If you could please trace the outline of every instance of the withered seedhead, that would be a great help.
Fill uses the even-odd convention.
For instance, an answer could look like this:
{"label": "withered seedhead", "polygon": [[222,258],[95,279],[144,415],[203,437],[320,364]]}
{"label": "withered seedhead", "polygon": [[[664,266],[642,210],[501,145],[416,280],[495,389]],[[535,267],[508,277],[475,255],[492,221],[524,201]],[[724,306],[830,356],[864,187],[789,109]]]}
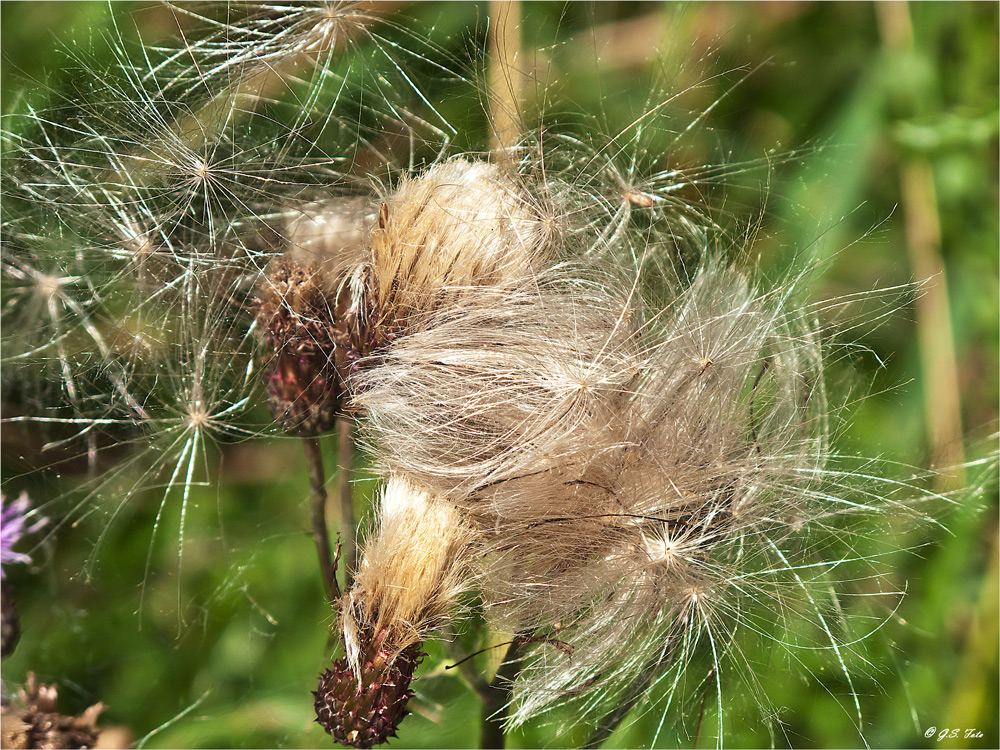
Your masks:
{"label": "withered seedhead", "polygon": [[418,644],[409,647],[398,653],[388,644],[384,635],[375,637],[360,658],[360,680],[345,658],[335,660],[332,668],[324,671],[319,678],[319,688],[314,692],[317,721],[340,744],[361,748],[368,748],[385,742],[395,736],[398,725],[407,714],[406,706],[413,693],[409,688],[415,670],[423,656]]}
{"label": "withered seedhead", "polygon": [[57,712],[57,691],[55,686],[39,684],[33,674],[29,672],[26,684],[18,693],[19,707],[5,701],[2,711],[3,748],[93,748],[97,742],[99,731],[96,726],[96,720],[104,709],[103,704],[95,704],[77,716],[66,716]]}
{"label": "withered seedhead", "polygon": [[338,312],[336,295],[328,291],[323,272],[314,265],[305,267],[291,260],[280,260],[270,271],[261,285],[257,302],[257,318],[262,337],[275,356],[268,376],[268,400],[276,423],[289,433],[302,436],[313,436],[332,429],[339,411],[343,384],[341,374],[347,369],[346,328]]}

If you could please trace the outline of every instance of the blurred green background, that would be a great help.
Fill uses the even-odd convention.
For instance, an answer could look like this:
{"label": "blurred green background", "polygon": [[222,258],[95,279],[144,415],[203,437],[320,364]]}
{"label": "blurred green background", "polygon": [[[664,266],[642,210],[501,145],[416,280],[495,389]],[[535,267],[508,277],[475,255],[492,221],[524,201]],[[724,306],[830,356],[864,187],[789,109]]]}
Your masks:
{"label": "blurred green background", "polygon": [[[521,64],[531,80],[526,106],[589,114],[603,130],[615,134],[648,105],[652,82],[685,93],[681,102],[700,123],[674,157],[680,163],[765,164],[757,169],[732,168],[716,201],[734,229],[758,219],[760,231],[743,259],[774,275],[803,251],[829,259],[815,289],[816,299],[910,282],[943,269],[936,286],[883,321],[848,334],[861,353],[835,362],[830,376],[852,402],[837,433],[845,450],[923,467],[981,458],[995,449],[998,401],[998,6],[994,3],[784,3],[522,3]],[[313,723],[310,691],[327,652],[326,629],[333,616],[323,602],[308,526],[308,478],[298,441],[275,438],[209,448],[221,469],[190,507],[182,570],[177,566],[177,508],[169,503],[151,548],[157,495],[110,527],[93,577],[78,575],[105,523],[96,515],[84,519],[35,552],[36,567],[10,573],[25,632],[15,654],[3,662],[5,684],[18,684],[29,670],[58,685],[65,712],[99,701],[109,705],[104,722],[126,726],[149,747],[329,747],[330,739]],[[944,527],[899,525],[886,561],[906,597],[850,665],[865,718],[864,737],[872,747],[998,747],[998,539],[996,479],[965,506],[943,511]],[[173,15],[144,3],[6,3],[2,3],[2,112],[15,112],[78,75],[59,48],[83,45],[110,66],[113,17],[122,36],[157,43],[177,32]],[[805,659],[803,674],[750,651],[779,713],[773,739],[748,695],[727,694],[727,746],[853,747],[863,744],[851,721],[852,703],[828,653]],[[408,29],[430,36],[442,55],[476,70],[484,61],[486,4],[429,2],[383,6],[392,23],[376,32],[404,44]],[[480,710],[475,698],[451,673],[419,680],[414,709],[394,747],[475,747]],[[459,131],[458,146],[485,143],[485,118],[476,92],[441,98],[440,109]],[[586,735],[537,726],[512,735],[509,746],[576,746]],[[6,493],[29,489],[38,498],[58,476],[24,476],[5,459]],[[647,745],[660,720],[651,712],[612,739],[612,746]],[[981,738],[937,740],[924,735],[929,728],[979,730]],[[363,478],[355,488],[359,514],[366,513],[375,483]],[[654,152],[673,143],[672,133],[654,131],[640,147]],[[950,315],[955,367],[949,371],[952,344],[936,325],[943,309]],[[447,661],[432,647],[424,675]],[[680,741],[667,730],[656,741],[666,747]],[[326,438],[328,459],[335,460],[335,440]]]}

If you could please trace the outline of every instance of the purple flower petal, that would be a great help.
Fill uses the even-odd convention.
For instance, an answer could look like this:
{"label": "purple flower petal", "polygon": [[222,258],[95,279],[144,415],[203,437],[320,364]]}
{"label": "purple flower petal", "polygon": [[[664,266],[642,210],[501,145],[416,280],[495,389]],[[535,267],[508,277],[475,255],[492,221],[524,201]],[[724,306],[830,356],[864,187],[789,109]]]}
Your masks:
{"label": "purple flower petal", "polygon": [[29,522],[30,510],[30,501],[26,493],[22,492],[16,500],[8,504],[4,495],[0,494],[0,579],[5,579],[5,572],[2,566],[11,563],[19,563],[26,564],[31,562],[31,558],[26,554],[14,551],[13,546],[23,537],[40,529],[47,523],[48,519],[44,517],[39,517]]}

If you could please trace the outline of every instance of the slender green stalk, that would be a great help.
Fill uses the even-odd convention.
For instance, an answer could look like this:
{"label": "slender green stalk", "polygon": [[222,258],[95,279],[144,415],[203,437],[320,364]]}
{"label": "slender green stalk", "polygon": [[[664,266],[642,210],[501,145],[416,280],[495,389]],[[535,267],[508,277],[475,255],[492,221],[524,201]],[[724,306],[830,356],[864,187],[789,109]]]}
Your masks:
{"label": "slender green stalk", "polygon": [[337,421],[338,449],[338,489],[340,508],[341,536],[343,547],[345,590],[350,590],[357,561],[356,528],[352,491],[353,449],[353,419],[341,416]]}
{"label": "slender green stalk", "polygon": [[328,600],[332,603],[339,601],[341,594],[336,578],[334,561],[331,551],[326,519],[326,503],[325,476],[321,449],[317,437],[303,437],[303,443],[309,470],[311,490],[311,513],[313,538],[316,546],[324,589]]}
{"label": "slender green stalk", "polygon": [[486,702],[490,689],[490,685],[476,668],[469,655],[464,653],[455,636],[453,628],[449,625],[442,629],[442,634],[447,651],[455,663],[451,666],[458,668],[461,676],[482,701]]}
{"label": "slender green stalk", "polygon": [[[940,479],[944,486],[962,486],[966,482],[961,465],[964,461],[959,373],[953,336],[945,265],[941,253],[942,237],[933,166],[926,157],[901,155],[897,159],[905,224],[906,245],[914,278],[922,283],[921,293],[915,301],[916,325],[920,349],[921,369],[924,375],[924,409],[929,445],[935,467],[945,472]],[[914,51],[914,36],[908,3],[876,3],[877,17],[883,46],[891,55],[912,55]]]}

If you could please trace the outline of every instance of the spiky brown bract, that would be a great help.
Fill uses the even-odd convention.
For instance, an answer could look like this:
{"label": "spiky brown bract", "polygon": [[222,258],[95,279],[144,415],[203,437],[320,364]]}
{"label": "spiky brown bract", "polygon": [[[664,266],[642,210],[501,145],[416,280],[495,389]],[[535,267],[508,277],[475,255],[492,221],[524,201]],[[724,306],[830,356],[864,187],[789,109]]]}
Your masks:
{"label": "spiky brown bract", "polygon": [[332,428],[339,410],[342,385],[338,369],[339,358],[342,370],[346,368],[346,331],[337,314],[337,296],[327,293],[323,275],[315,264],[305,268],[291,260],[282,260],[275,264],[262,283],[257,304],[257,319],[264,339],[274,357],[268,377],[268,398],[276,423],[288,433],[307,436],[319,434]]}
{"label": "spiky brown bract", "polygon": [[366,646],[357,671],[343,658],[336,660],[332,669],[326,670],[320,675],[318,688],[314,693],[314,706],[317,716],[316,721],[340,744],[361,748],[368,748],[385,742],[396,735],[396,729],[407,713],[406,706],[413,693],[409,688],[413,675],[422,655],[418,643],[398,652],[387,641],[388,633],[384,632],[378,635],[369,633],[363,635]]}

